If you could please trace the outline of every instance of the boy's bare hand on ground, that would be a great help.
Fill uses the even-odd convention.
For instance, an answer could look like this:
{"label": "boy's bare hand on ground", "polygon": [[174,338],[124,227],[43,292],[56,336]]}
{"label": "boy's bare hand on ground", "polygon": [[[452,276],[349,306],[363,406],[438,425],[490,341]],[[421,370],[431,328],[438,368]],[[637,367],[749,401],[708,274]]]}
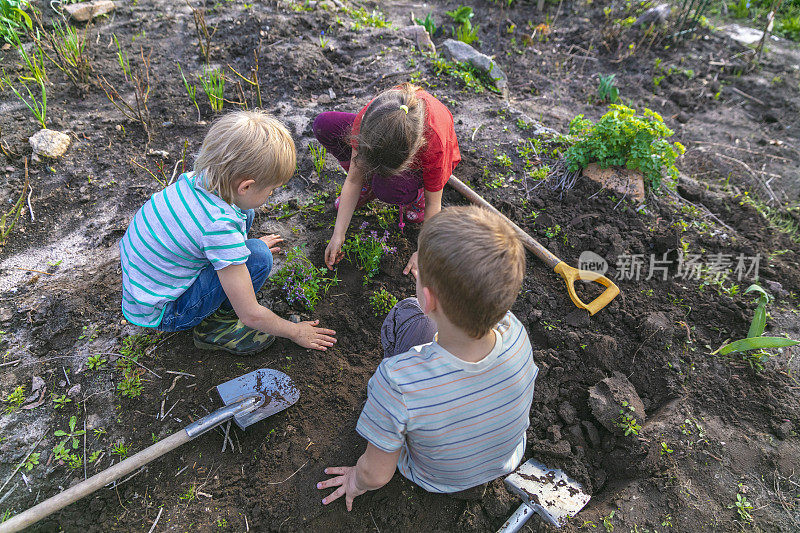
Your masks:
{"label": "boy's bare hand on ground", "polygon": [[336,343],[336,339],[332,336],[337,333],[333,330],[316,327],[319,324],[319,320],[301,322],[296,324],[296,332],[291,338],[295,343],[305,348],[325,351]]}
{"label": "boy's bare hand on ground", "polygon": [[275,254],[281,251],[281,248],[277,245],[285,240],[277,234],[271,234],[260,237],[263,242],[268,245],[271,253]]}
{"label": "boy's bare hand on ground", "polygon": [[411,256],[408,263],[403,272],[404,275],[411,273],[416,279],[418,275],[418,252],[414,252]]}
{"label": "boy's bare hand on ground", "polygon": [[326,505],[345,495],[345,502],[348,511],[351,511],[354,498],[365,493],[367,489],[360,489],[357,485],[356,467],[329,467],[324,470],[325,474],[337,476],[318,483],[316,485],[318,489],[324,489],[332,487],[338,487],[335,491],[323,499],[322,503]]}

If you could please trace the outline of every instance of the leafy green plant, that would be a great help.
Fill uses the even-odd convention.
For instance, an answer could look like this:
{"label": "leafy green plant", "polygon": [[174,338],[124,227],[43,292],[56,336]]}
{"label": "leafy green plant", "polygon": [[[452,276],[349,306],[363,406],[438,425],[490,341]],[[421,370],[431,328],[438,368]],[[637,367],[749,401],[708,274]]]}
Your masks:
{"label": "leafy green plant", "polygon": [[766,324],[767,313],[766,308],[770,300],[770,296],[763,288],[756,284],[753,284],[745,290],[744,295],[754,291],[758,296],[756,300],[757,306],[747,334],[747,338],[735,341],[724,345],[711,353],[722,355],[759,350],[754,353],[744,355],[745,359],[754,370],[764,370],[764,364],[772,354],[764,350],[796,345],[800,342],[784,337],[762,337]]}
{"label": "leafy green plant", "polygon": [[101,354],[96,354],[98,355],[89,356],[87,360],[87,367],[91,370],[97,371],[103,367],[107,364],[107,359],[103,358]]}
{"label": "leafy green plant", "polygon": [[40,453],[31,453],[28,457],[23,464],[23,466],[27,471],[31,471],[35,466],[39,464],[39,460],[41,455]]}
{"label": "leafy green plant", "polygon": [[463,24],[466,22],[470,22],[470,20],[474,15],[472,7],[466,6],[461,6],[456,9],[452,11],[447,11],[446,14],[457,24]]}
{"label": "leafy green plant", "polygon": [[597,91],[597,96],[599,101],[613,104],[619,102],[619,91],[615,84],[615,74],[611,74],[607,76],[599,75],[599,83]]}
{"label": "leafy green plant", "polygon": [[661,455],[666,455],[671,454],[675,451],[674,450],[670,448],[668,444],[662,440],[661,445],[661,449],[660,451]]}
{"label": "leafy green plant", "polygon": [[384,288],[382,288],[378,291],[374,291],[370,297],[369,301],[375,317],[385,315],[398,303],[398,299]]}
{"label": "leafy green plant", "polygon": [[481,93],[486,89],[499,94],[500,90],[495,87],[494,82],[487,74],[479,71],[468,63],[463,63],[455,61],[451,62],[441,57],[436,56],[431,58],[431,63],[435,70],[435,74],[439,75],[443,73],[461,80],[467,88],[472,90],[476,93]]}
{"label": "leafy green plant", "polygon": [[0,0],[0,37],[7,42],[13,44],[15,37],[18,41],[18,34],[25,31],[25,28],[32,29],[32,20],[25,10],[29,5],[27,0]]}
{"label": "leafy green plant", "polygon": [[376,275],[379,269],[380,261],[385,253],[394,253],[396,249],[387,245],[389,234],[388,230],[385,230],[383,236],[379,238],[375,230],[367,232],[368,223],[365,222],[360,226],[359,231],[346,240],[342,248],[342,250],[350,261],[360,269],[365,271],[364,280],[365,285]]}
{"label": "leafy green plant", "polygon": [[206,70],[201,78],[201,83],[204,91],[209,100],[211,108],[215,112],[222,112],[224,101],[223,97],[224,93],[225,77],[223,73],[220,69]]}
{"label": "leafy green plant", "polygon": [[143,391],[143,384],[141,380],[141,374],[144,370],[136,364],[140,358],[144,356],[147,348],[158,342],[158,337],[153,335],[136,334],[138,335],[131,335],[125,338],[120,349],[120,353],[123,357],[118,359],[116,363],[117,368],[122,371],[122,379],[117,385],[117,389],[123,397],[135,398],[141,395]]}
{"label": "leafy green plant", "polygon": [[428,34],[432,37],[435,33],[437,29],[432,13],[428,13],[425,18],[426,19],[422,19],[416,18],[415,20],[418,24],[424,27]]}
{"label": "leafy green plant", "polygon": [[352,27],[354,30],[358,30],[365,26],[378,28],[391,27],[391,22],[388,21],[383,13],[377,10],[367,11],[365,8],[361,7],[356,9],[350,8],[345,8],[345,12],[354,20]]}
{"label": "leafy green plant", "polygon": [[732,506],[728,506],[735,508],[740,518],[747,523],[752,522],[753,518],[749,511],[751,511],[753,508],[752,504],[748,501],[746,497],[740,493],[737,493],[736,500]]}
{"label": "leafy green plant", "polygon": [[788,39],[795,41],[800,41],[800,14],[795,16],[788,16],[779,20],[776,26],[776,31]]}
{"label": "leafy green plant", "polygon": [[96,450],[91,453],[87,459],[87,463],[90,464],[96,463],[100,458],[100,456],[102,452],[100,450]]}
{"label": "leafy green plant", "polygon": [[598,162],[601,167],[622,166],[642,172],[646,183],[652,191],[659,191],[662,179],[662,171],[666,173],[669,178],[676,179],[679,173],[674,161],[685,152],[685,148],[679,142],[671,143],[666,140],[673,135],[673,131],[667,128],[659,114],[646,108],[641,116],[633,109],[622,105],[612,104],[609,109],[596,124],[580,115],[576,116],[570,123],[570,135],[577,137],[577,142],[563,153],[570,171],[577,171],[593,162]]}
{"label": "leafy green plant", "polygon": [[328,277],[326,268],[318,268],[313,265],[307,255],[304,248],[300,246],[295,246],[286,253],[286,258],[282,267],[270,277],[271,282],[278,287],[283,296],[290,305],[298,304],[311,311],[330,287],[339,282],[334,274],[333,278]]}
{"label": "leafy green plant", "polygon": [[178,68],[182,78],[183,83],[188,95],[190,100],[196,108],[198,115],[198,123],[201,119],[201,115],[199,107],[196,96],[197,91],[197,87],[193,84],[189,83],[182,70],[180,63],[178,63]]}
{"label": "leafy green plant", "polygon": [[64,408],[67,404],[72,402],[72,399],[67,397],[66,395],[61,395],[51,394],[51,398],[54,404],[54,409],[60,409]]}
{"label": "leafy green plant", "polygon": [[469,20],[456,28],[455,32],[455,36],[457,40],[461,41],[467,44],[471,44],[478,40],[479,25],[473,26]]}
{"label": "leafy green plant", "polygon": [[626,401],[622,401],[622,407],[619,411],[620,415],[615,422],[616,426],[623,430],[625,436],[634,435],[639,435],[642,428],[638,423],[632,413],[636,410]]}
{"label": "leafy green plant", "polygon": [[120,442],[115,443],[111,450],[111,454],[116,455],[122,459],[124,459],[128,457],[130,445],[125,445],[122,441],[118,441]]}
{"label": "leafy green plant", "polygon": [[738,0],[737,2],[733,2],[728,4],[728,9],[730,14],[735,18],[748,18],[750,11],[750,0]]}
{"label": "leafy green plant", "polygon": [[66,437],[61,444],[71,443],[73,449],[77,449],[80,441],[79,437],[85,434],[85,430],[76,430],[77,422],[77,417],[73,415],[69,421],[69,431],[57,430],[54,432],[54,436],[59,437]]}
{"label": "leafy green plant", "polygon": [[20,385],[15,387],[13,391],[7,394],[1,401],[6,404],[5,411],[7,415],[18,410],[25,400],[24,385]]}

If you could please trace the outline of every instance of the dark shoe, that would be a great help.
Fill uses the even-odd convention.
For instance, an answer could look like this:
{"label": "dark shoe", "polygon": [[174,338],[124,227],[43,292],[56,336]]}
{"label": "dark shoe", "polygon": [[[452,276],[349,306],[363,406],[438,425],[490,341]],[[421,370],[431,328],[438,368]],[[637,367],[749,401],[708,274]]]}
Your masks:
{"label": "dark shoe", "polygon": [[[356,205],[355,210],[359,209],[369,202],[375,198],[371,185],[364,185],[360,193],[359,199]],[[335,207],[338,211],[340,201],[340,197],[337,197],[335,201]]]}
{"label": "dark shoe", "polygon": [[256,353],[267,348],[275,342],[275,336],[254,329],[246,326],[241,322],[233,310],[229,311],[218,310],[213,314],[206,318],[193,329],[193,338],[195,346],[200,349],[219,350],[225,351],[235,355],[244,355]]}
{"label": "dark shoe", "polygon": [[488,487],[488,483],[483,483],[483,484],[467,489],[453,493],[447,494],[452,498],[464,501],[470,501],[481,500],[484,496]]}

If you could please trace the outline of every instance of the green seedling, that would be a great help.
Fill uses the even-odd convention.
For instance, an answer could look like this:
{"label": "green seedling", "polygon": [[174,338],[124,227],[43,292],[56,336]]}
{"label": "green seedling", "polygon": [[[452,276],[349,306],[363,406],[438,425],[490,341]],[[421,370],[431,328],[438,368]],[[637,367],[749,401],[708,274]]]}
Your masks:
{"label": "green seedling", "polygon": [[395,253],[396,249],[387,245],[389,234],[388,230],[385,230],[383,236],[379,238],[376,231],[366,231],[368,224],[364,222],[357,233],[353,234],[343,245],[342,250],[350,261],[360,269],[365,271],[364,280],[365,286],[378,272],[381,258],[387,253]]}
{"label": "green seedling", "polygon": [[23,466],[27,471],[31,471],[35,466],[39,464],[39,460],[41,455],[40,453],[31,453],[28,457],[23,464]]}
{"label": "green seedling", "polygon": [[391,23],[387,21],[385,15],[379,11],[373,9],[370,13],[363,7],[356,9],[346,7],[344,10],[354,21],[351,29],[358,30],[365,26],[368,26],[378,28],[391,27]]}
{"label": "green seedling", "polygon": [[178,63],[178,68],[182,78],[183,83],[188,95],[190,100],[196,108],[198,115],[198,123],[201,119],[201,115],[198,103],[196,98],[197,88],[194,84],[190,84],[186,78],[182,70],[180,63]]}
{"label": "green seedling", "polygon": [[416,18],[415,20],[419,25],[423,26],[429,35],[433,37],[437,29],[432,13],[428,13],[425,18],[426,19],[422,19]]}
{"label": "green seedling", "polygon": [[42,84],[47,83],[48,79],[46,73],[44,63],[45,54],[41,48],[41,44],[37,42],[31,47],[29,52],[22,44],[16,34],[12,34],[12,44],[14,45],[23,61],[29,76],[20,76],[20,80],[24,81],[31,81]]}
{"label": "green seedling", "polygon": [[474,15],[472,7],[466,6],[461,6],[456,9],[452,11],[447,11],[446,14],[457,24],[463,24],[466,22],[470,22],[470,20]]}
{"label": "green seedling", "polygon": [[40,96],[37,101],[37,98],[27,85],[22,84],[29,97],[24,97],[20,91],[15,87],[3,70],[3,77],[2,82],[10,88],[14,93],[28,108],[32,113],[43,129],[46,128],[47,93],[44,81],[36,81],[40,89]]}
{"label": "green seedling", "polygon": [[111,450],[111,454],[116,455],[122,459],[124,459],[128,457],[130,445],[125,445],[122,441],[115,443]]}
{"label": "green seedling", "polygon": [[67,404],[72,402],[72,399],[67,397],[66,395],[61,395],[51,394],[51,398],[54,404],[54,409],[60,409],[64,408]]}
{"label": "green seedling", "polygon": [[397,298],[384,288],[382,288],[378,291],[374,291],[369,299],[370,304],[375,317],[386,315],[398,302]]}
{"label": "green seedling", "polygon": [[661,444],[661,455],[666,455],[671,454],[675,451],[669,447],[669,446],[666,442],[662,441]]}
{"label": "green seedling", "polygon": [[615,425],[623,430],[625,436],[633,435],[638,436],[642,428],[638,423],[632,413],[636,410],[628,402],[624,401],[622,403],[622,409],[619,410],[620,415],[615,422]]}
{"label": "green seedling", "polygon": [[[766,308],[770,300],[770,296],[763,288],[756,284],[752,284],[743,294],[754,292],[758,295],[756,300],[757,306],[747,334],[747,338],[735,341],[724,345],[711,354],[727,355],[733,353],[745,353],[744,358],[754,370],[764,370],[764,364],[771,355],[767,350],[772,349],[797,345],[800,341],[796,341],[785,337],[762,337],[766,324],[767,313]],[[746,353],[754,350],[758,351],[747,355]]]}
{"label": "green seedling", "polygon": [[613,104],[617,103],[619,100],[619,91],[615,84],[615,74],[611,74],[607,76],[599,75],[599,83],[597,91],[597,97],[600,102],[607,102]]}
{"label": "green seedling", "polygon": [[100,458],[102,452],[99,450],[95,450],[97,451],[92,452],[87,459],[87,463],[92,464],[96,463]]}
{"label": "green seedling", "polygon": [[71,442],[73,449],[77,449],[79,445],[79,437],[85,434],[85,430],[76,430],[77,422],[77,417],[73,415],[69,421],[69,431],[57,430],[54,432],[54,436],[59,437],[66,437],[61,444],[65,444]]}
{"label": "green seedling", "polygon": [[130,78],[130,65],[128,56],[127,51],[123,50],[119,41],[116,35],[112,33],[112,39],[115,44],[117,48],[117,57],[118,63],[125,77],[126,81]]}
{"label": "green seedling", "polygon": [[455,36],[457,40],[461,41],[467,44],[471,44],[478,40],[478,36],[479,26],[477,25],[473,26],[471,22],[467,21],[462,24],[456,28],[455,32]]}
{"label": "green seedling", "polygon": [[223,73],[220,69],[215,69],[211,70],[207,70],[201,78],[201,83],[204,91],[209,100],[211,108],[215,112],[221,112],[224,104],[223,94],[224,96],[225,77]]}
{"label": "green seedling", "polygon": [[752,504],[748,501],[746,497],[740,493],[737,493],[736,500],[732,506],[728,506],[735,508],[740,518],[747,523],[752,523],[753,518],[750,512],[753,508]]}
{"label": "green seedling", "polygon": [[29,5],[27,0],[0,0],[0,37],[7,42],[13,44],[15,39],[19,41],[19,34],[24,32],[26,28],[32,30],[32,21],[29,15],[24,11]]}
{"label": "green seedling", "polygon": [[322,30],[319,37],[319,44],[320,48],[325,49],[328,44],[329,40],[325,37],[325,32],[326,31]]}
{"label": "green seedling", "polygon": [[87,360],[87,367],[92,370],[96,371],[104,367],[107,363],[107,359],[103,358],[101,354],[96,354],[98,355],[89,356]]}
{"label": "green seedling", "polygon": [[330,287],[338,283],[338,279],[334,274],[333,278],[328,277],[328,272],[326,268],[317,268],[312,264],[303,247],[297,246],[286,252],[286,259],[283,266],[270,277],[270,281],[279,288],[283,296],[290,305],[299,305],[306,309],[311,311]]}
{"label": "green seedling", "polygon": [[311,153],[313,164],[319,178],[322,179],[324,174],[324,169],[327,152],[326,148],[323,146],[309,143],[308,148],[310,153]]}
{"label": "green seedling", "polygon": [[196,497],[196,485],[191,485],[184,494],[180,495],[179,499],[188,503],[192,502]]}
{"label": "green seedling", "polygon": [[605,529],[607,533],[610,533],[614,531],[614,526],[611,521],[614,516],[616,511],[614,509],[609,515],[602,517],[602,524]]}
{"label": "green seedling", "polygon": [[18,410],[23,403],[25,399],[24,386],[19,385],[2,399],[2,403],[6,404],[5,409],[6,414],[12,413]]}

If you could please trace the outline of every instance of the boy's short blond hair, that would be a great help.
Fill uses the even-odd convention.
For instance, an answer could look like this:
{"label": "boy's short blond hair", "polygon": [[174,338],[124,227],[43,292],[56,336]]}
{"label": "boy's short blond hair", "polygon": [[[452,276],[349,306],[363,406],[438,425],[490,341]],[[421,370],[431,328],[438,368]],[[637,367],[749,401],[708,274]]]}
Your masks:
{"label": "boy's short blond hair", "polygon": [[242,179],[254,179],[259,187],[280,186],[286,183],[294,173],[296,166],[296,151],[293,139],[285,126],[273,116],[261,110],[231,112],[215,120],[205,137],[195,162],[194,170],[197,175],[202,175],[203,183],[207,190],[216,193],[229,204],[238,181]]}
{"label": "boy's short blond hair", "polygon": [[520,290],[525,270],[525,254],[523,246],[512,227],[498,215],[476,206],[447,208],[425,221],[418,239],[418,261],[420,281],[423,286],[431,289],[437,298],[446,317],[456,326],[474,338],[482,338],[499,322],[512,305]]}

